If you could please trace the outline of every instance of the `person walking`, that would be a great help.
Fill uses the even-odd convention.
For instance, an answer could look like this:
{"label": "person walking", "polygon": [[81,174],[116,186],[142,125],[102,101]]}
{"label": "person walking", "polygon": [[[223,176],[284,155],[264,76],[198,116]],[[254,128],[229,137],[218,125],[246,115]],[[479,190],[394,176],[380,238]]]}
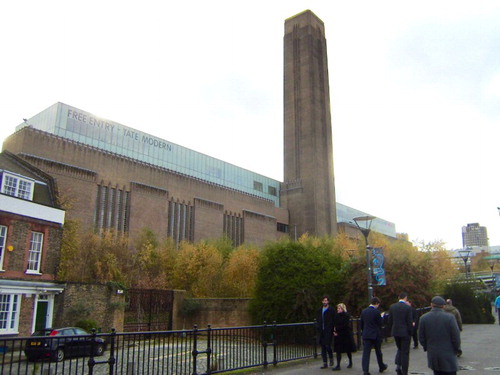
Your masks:
{"label": "person walking", "polygon": [[333,338],[334,322],[335,310],[329,305],[330,301],[328,296],[324,296],[322,299],[322,307],[318,310],[317,317],[318,342],[321,347],[321,354],[323,362],[322,369],[328,368],[328,362],[330,366],[334,365],[333,359],[332,342]]}
{"label": "person walking", "polygon": [[[462,332],[463,329],[462,324],[462,320],[461,315],[459,311],[453,304],[451,299],[447,299],[445,304],[443,308],[444,311],[453,315],[455,318],[460,331]],[[461,349],[460,348],[457,354],[457,357],[460,357],[463,353]]]}
{"label": "person walking", "polygon": [[451,299],[446,299],[446,304],[443,309],[444,311],[452,314],[455,318],[460,331],[462,331],[463,330],[462,321],[461,315],[459,311],[453,304]]}
{"label": "person walking", "polygon": [[352,368],[352,352],[356,351],[352,330],[350,326],[350,316],[347,311],[346,305],[340,302],[337,306],[337,312],[334,318],[334,346],[333,350],[336,354],[337,364],[332,370],[337,372],[340,368],[342,353],[346,353],[349,361],[347,368]]}
{"label": "person walking", "polygon": [[494,305],[495,303],[495,310],[498,314],[498,321],[500,325],[500,295],[496,297],[495,301]]}
{"label": "person walking", "polygon": [[412,330],[413,348],[413,349],[417,349],[418,347],[418,329],[420,313],[419,312],[416,308],[412,301],[408,301],[408,303],[412,309],[412,322],[413,326]]}
{"label": "person walking", "polygon": [[383,361],[383,355],[381,350],[382,336],[381,330],[383,322],[382,316],[378,309],[381,302],[378,297],[373,297],[369,306],[362,311],[360,318],[360,327],[362,331],[363,348],[362,359],[362,369],[364,375],[370,375],[369,368],[371,349],[374,347],[380,372],[382,372],[386,370],[388,366]]}
{"label": "person walking", "polygon": [[431,310],[420,318],[419,329],[419,340],[423,348],[427,353],[427,357],[428,367],[433,370],[434,375],[456,375],[458,368],[457,353],[459,352],[461,344],[460,337],[460,332],[455,318],[450,314],[444,312],[443,308],[446,303],[442,297],[436,295],[431,302]]}
{"label": "person walking", "polygon": [[389,324],[391,327],[391,333],[395,340],[397,348],[396,356],[395,357],[396,371],[398,375],[408,375],[410,346],[413,327],[413,313],[411,308],[408,303],[408,294],[405,292],[401,292],[398,297],[399,301],[391,306],[389,310]]}

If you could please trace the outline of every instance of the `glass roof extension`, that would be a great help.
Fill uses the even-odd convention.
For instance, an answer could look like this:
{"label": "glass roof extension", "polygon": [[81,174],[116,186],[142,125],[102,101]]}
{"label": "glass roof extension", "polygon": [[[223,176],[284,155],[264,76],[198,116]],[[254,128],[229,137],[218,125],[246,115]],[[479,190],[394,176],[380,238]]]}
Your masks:
{"label": "glass roof extension", "polygon": [[87,112],[62,103],[56,103],[18,126],[16,130],[26,126],[30,126],[81,143],[147,163],[168,169],[186,175],[273,201],[275,206],[279,206],[279,200],[280,182],[273,179],[167,141],[157,137],[109,120],[101,118]]}

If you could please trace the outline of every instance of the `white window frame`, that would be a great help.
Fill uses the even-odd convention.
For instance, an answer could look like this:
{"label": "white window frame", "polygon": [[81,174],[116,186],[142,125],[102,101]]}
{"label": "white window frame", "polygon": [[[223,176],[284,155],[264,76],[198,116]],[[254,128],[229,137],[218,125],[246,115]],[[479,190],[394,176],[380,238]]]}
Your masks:
{"label": "white window frame", "polygon": [[19,319],[19,313],[21,309],[21,294],[0,294],[0,334],[5,334],[18,333]]}
{"label": "white window frame", "polygon": [[2,225],[0,225],[0,271],[4,270],[3,266],[4,262],[4,257],[6,248],[7,232],[7,227]]}
{"label": "white window frame", "polygon": [[[34,181],[14,174],[3,171],[2,175],[1,184],[1,193],[17,197],[23,199],[33,201]],[[11,181],[13,183],[7,183]]]}
{"label": "white window frame", "polygon": [[30,246],[28,253],[28,261],[26,273],[29,274],[40,274],[44,236],[42,232],[31,231]]}
{"label": "white window frame", "polygon": [[35,301],[32,325],[31,332],[33,333],[35,330],[36,319],[38,312],[38,302],[43,301],[47,301],[48,305],[47,313],[46,326],[45,328],[49,328],[52,327],[54,308],[54,295],[52,294],[37,294],[36,297]]}

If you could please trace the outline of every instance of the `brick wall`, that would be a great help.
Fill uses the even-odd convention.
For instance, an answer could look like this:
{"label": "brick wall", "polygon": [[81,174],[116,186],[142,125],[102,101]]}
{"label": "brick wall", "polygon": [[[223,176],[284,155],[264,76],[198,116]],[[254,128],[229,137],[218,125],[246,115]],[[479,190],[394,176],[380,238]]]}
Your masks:
{"label": "brick wall", "polygon": [[134,215],[133,220],[130,220],[130,233],[138,233],[143,228],[158,228],[161,234],[165,234],[167,229],[168,206],[167,202],[168,196],[168,191],[136,183],[131,183],[131,203],[130,210]]}
{"label": "brick wall", "polygon": [[[134,237],[140,229],[146,226],[158,234],[166,233],[168,200],[173,199],[180,202],[193,202],[197,199],[223,205],[220,217],[217,209],[197,206],[194,239],[213,238],[223,234],[223,210],[242,215],[245,209],[265,217],[274,217],[276,210],[274,203],[268,200],[193,178],[145,163],[83,145],[31,128],[23,128],[6,139],[4,143],[4,149],[11,151],[55,178],[62,200],[67,203],[66,219],[81,221],[83,230],[92,228],[96,206],[97,186],[102,182],[131,192],[130,229],[130,236]],[[255,222],[249,222],[253,227],[245,231],[252,242],[262,242],[276,239],[283,234],[276,231],[276,220],[261,220],[257,226]],[[282,220],[287,224],[287,215],[280,215]]]}
{"label": "brick wall", "polygon": [[[0,225],[7,226],[8,236],[8,241],[5,246],[12,246],[13,251],[5,251],[3,267],[4,271],[0,278],[12,278],[26,280],[47,281],[51,281],[55,279],[56,272],[60,257],[60,247],[62,235],[62,227],[56,224],[14,214],[0,211]],[[31,234],[32,231],[41,232],[44,236],[40,273],[42,274],[26,274]]]}
{"label": "brick wall", "polygon": [[183,329],[191,329],[195,324],[200,328],[206,328],[209,324],[213,327],[231,327],[246,326],[251,324],[251,320],[248,311],[248,306],[250,299],[239,299],[235,298],[221,299],[204,298],[202,299],[190,299],[200,305],[192,313],[187,316],[179,314],[177,318],[181,320],[174,325]]}
{"label": "brick wall", "polygon": [[76,283],[67,283],[64,292],[55,297],[54,327],[74,326],[80,320],[85,320],[90,319],[95,321],[102,332],[110,332],[113,327],[119,332],[123,332],[124,314],[124,294],[117,294],[117,289],[108,285],[98,284]]}
{"label": "brick wall", "polygon": [[266,241],[271,240],[276,238],[277,223],[275,217],[262,214],[246,210],[244,210],[244,241],[247,243],[252,243],[258,245],[263,245]]}
{"label": "brick wall", "polygon": [[35,296],[30,294],[22,294],[21,299],[21,308],[19,314],[19,336],[30,336],[32,332],[31,332],[33,320],[33,316]]}
{"label": "brick wall", "polygon": [[202,239],[219,238],[223,236],[223,210],[224,206],[222,204],[205,200],[196,197],[194,201],[195,203],[194,218],[195,234],[194,241],[196,242]]}

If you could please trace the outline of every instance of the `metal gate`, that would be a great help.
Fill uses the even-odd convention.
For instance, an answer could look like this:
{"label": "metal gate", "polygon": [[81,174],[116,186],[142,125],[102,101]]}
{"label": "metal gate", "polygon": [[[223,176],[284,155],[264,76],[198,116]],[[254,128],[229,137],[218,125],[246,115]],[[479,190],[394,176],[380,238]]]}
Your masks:
{"label": "metal gate", "polygon": [[172,322],[173,302],[174,292],[170,290],[136,289],[128,289],[126,297],[126,303],[124,321],[124,332],[159,331],[172,330]]}

